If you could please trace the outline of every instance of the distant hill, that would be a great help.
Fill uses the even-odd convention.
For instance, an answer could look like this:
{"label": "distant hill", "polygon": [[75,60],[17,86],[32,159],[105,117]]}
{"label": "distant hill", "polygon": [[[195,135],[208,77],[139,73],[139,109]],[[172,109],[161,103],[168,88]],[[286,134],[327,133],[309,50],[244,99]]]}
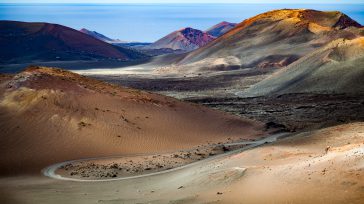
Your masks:
{"label": "distant hill", "polygon": [[237,25],[236,23],[232,23],[224,21],[220,23],[213,26],[207,30],[205,32],[212,36],[216,37],[220,37],[222,35],[226,33],[232,29]]}
{"label": "distant hill", "polygon": [[120,47],[124,47],[137,48],[149,45],[152,43],[144,42],[133,42],[125,41],[117,39],[112,39],[102,34],[95,31],[91,31],[87,29],[84,28],[79,31],[102,41],[115,45]]}
{"label": "distant hill", "polygon": [[95,31],[91,31],[85,28],[83,28],[79,31],[81,32],[89,35],[95,38],[108,43],[129,43],[126,41],[124,41],[116,39],[112,39],[102,34]]}
{"label": "distant hill", "polygon": [[215,37],[210,35],[203,31],[191,28],[188,27],[171,33],[157,41],[145,47],[145,49],[168,49],[179,50],[190,51],[204,46],[215,39]]}
{"label": "distant hill", "polygon": [[11,21],[0,21],[0,43],[2,47],[0,50],[0,63],[2,64],[53,61],[91,60],[99,59],[127,61],[145,58],[146,56],[136,51],[115,46],[114,46],[71,28],[56,24],[44,23],[34,23]]}
{"label": "distant hill", "polygon": [[141,42],[130,42],[112,39],[107,37],[106,36],[95,31],[90,31],[84,28],[80,30],[80,31],[93,37],[116,46],[124,48],[129,48],[135,50],[148,56],[155,56],[167,54],[176,53],[181,53],[185,52],[184,50],[180,50],[180,49],[177,50],[169,48],[160,48],[156,49],[147,47],[153,43]]}

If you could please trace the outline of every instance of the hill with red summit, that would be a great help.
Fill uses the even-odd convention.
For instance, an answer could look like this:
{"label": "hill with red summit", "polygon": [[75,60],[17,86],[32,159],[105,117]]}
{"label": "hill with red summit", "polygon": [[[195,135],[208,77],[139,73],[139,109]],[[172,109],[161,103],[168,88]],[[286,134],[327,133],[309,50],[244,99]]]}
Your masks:
{"label": "hill with red summit", "polygon": [[190,51],[204,46],[215,39],[215,37],[203,31],[191,28],[187,27],[189,28],[184,28],[177,31],[171,33],[150,45],[146,46],[147,49],[162,49],[169,48],[167,49],[179,50]]}

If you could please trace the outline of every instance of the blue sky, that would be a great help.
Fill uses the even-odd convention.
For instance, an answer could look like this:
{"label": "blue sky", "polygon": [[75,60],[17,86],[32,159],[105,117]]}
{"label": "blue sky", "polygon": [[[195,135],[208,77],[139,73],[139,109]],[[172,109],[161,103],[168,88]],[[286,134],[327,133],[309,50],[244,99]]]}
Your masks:
{"label": "blue sky", "polygon": [[[0,20],[10,20],[32,22],[44,22],[60,24],[76,29],[85,28],[99,32],[109,37],[122,40],[133,41],[152,42],[178,29],[185,27],[192,27],[197,29],[204,30],[222,21],[226,21],[238,23],[245,19],[270,10],[286,8],[304,8],[328,11],[339,11],[343,12],[364,25],[364,4],[339,4],[339,2],[334,3],[318,4],[328,2],[325,0],[315,0],[316,4],[312,4],[312,0],[305,0],[305,4],[293,4],[291,0],[289,5],[283,1],[273,0],[277,4],[267,3],[259,5],[255,4],[188,4],[190,0],[184,0],[184,4],[151,4],[157,0],[139,0],[139,3],[145,4],[135,4],[137,1],[123,1],[130,4],[101,4],[101,0],[90,2],[99,4],[85,4],[91,1],[77,0],[72,0],[82,4],[0,4]],[[230,1],[230,3],[243,3],[248,1],[224,0],[225,2]],[[116,1],[103,0],[102,3],[115,3]],[[221,3],[221,0],[210,0],[208,2]],[[8,0],[8,3],[20,2],[20,0]],[[168,3],[176,3],[178,0],[169,0]],[[59,0],[52,3],[68,3]],[[198,3],[205,3],[208,1],[202,0]],[[43,3],[50,3],[50,1],[43,1]],[[0,0],[1,3],[6,0]],[[34,1],[28,0],[29,3]],[[349,2],[349,0],[343,2]]]}
{"label": "blue sky", "polygon": [[296,3],[317,4],[331,4],[335,3],[352,4],[356,3],[359,4],[363,4],[364,0],[0,0],[0,3],[280,3],[284,4],[291,3],[298,4]]}

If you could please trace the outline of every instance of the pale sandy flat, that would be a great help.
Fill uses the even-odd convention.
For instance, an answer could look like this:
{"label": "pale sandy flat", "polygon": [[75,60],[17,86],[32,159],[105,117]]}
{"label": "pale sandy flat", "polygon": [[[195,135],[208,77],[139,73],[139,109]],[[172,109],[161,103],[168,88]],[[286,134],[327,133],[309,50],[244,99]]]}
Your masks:
{"label": "pale sandy flat", "polygon": [[352,123],[311,132],[303,133],[279,142],[211,161],[202,161],[190,167],[154,176],[128,180],[104,182],[74,182],[57,180],[39,176],[28,176],[8,178],[3,178],[0,183],[3,203],[55,203],[175,203],[273,203],[361,203],[364,195],[364,174],[363,170],[364,156],[364,123]]}

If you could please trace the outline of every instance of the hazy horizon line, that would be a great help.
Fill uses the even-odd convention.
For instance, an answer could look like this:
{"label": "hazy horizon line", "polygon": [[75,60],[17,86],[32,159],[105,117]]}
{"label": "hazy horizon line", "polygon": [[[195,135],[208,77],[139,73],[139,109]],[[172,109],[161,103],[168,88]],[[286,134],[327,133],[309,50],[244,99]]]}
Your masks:
{"label": "hazy horizon line", "polygon": [[271,4],[278,5],[300,5],[298,4],[307,5],[329,5],[336,4],[349,5],[364,4],[364,2],[332,2],[328,3],[300,2],[290,2],[286,3],[274,2],[269,3],[257,2],[232,3],[226,2],[228,3],[215,3],[199,2],[195,3],[191,2],[184,3],[186,2],[179,2],[159,3],[132,3],[128,2],[116,3],[107,3],[97,2],[91,3],[71,2],[67,2],[63,3],[59,2],[47,2],[49,3],[41,2],[0,2],[0,4],[62,4],[87,5],[101,5],[99,4],[108,5],[114,5],[118,4],[123,5],[121,4],[138,5],[158,5],[165,4],[163,5],[170,4],[216,4],[220,4],[224,5],[228,4],[232,5],[233,4],[253,4],[251,5],[258,4],[262,4],[267,5]]}

